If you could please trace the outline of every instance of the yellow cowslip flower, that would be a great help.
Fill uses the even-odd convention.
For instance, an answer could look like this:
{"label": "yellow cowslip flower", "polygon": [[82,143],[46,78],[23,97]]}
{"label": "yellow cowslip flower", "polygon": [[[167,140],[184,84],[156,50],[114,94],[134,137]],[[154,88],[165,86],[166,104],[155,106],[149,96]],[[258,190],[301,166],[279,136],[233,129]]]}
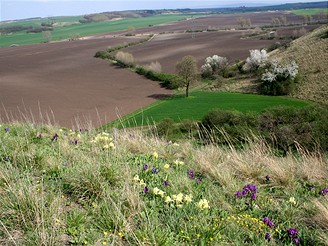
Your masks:
{"label": "yellow cowslip flower", "polygon": [[179,144],[175,142],[174,144],[173,142],[173,146],[179,146]]}
{"label": "yellow cowslip flower", "polygon": [[177,209],[178,208],[182,208],[184,206],[181,204],[176,204]]}
{"label": "yellow cowslip flower", "polygon": [[142,178],[139,183],[140,186],[145,187],[146,185],[146,184]]}
{"label": "yellow cowslip flower", "polygon": [[135,182],[139,182],[140,180],[138,175],[135,175],[133,179]]}
{"label": "yellow cowslip flower", "polygon": [[169,164],[165,164],[164,167],[166,169],[170,168],[170,165]]}
{"label": "yellow cowslip flower", "polygon": [[191,194],[189,195],[185,195],[184,200],[186,203],[190,203],[192,200],[193,196]]}
{"label": "yellow cowslip flower", "polygon": [[292,196],[289,200],[289,204],[290,203],[294,205],[296,205],[296,199],[293,197]]}
{"label": "yellow cowslip flower", "polygon": [[107,245],[107,242],[105,241],[102,242],[103,245]]}
{"label": "yellow cowslip flower", "polygon": [[153,156],[156,160],[159,156],[157,152],[153,152],[152,156]]}
{"label": "yellow cowslip flower", "polygon": [[159,189],[158,194],[159,196],[164,197],[165,193],[164,191],[160,190]]}
{"label": "yellow cowslip flower", "polygon": [[201,210],[205,209],[209,209],[210,207],[208,201],[206,199],[201,199],[198,203],[197,205]]}
{"label": "yellow cowslip flower", "polygon": [[110,142],[109,145],[109,147],[114,148],[115,146],[113,142]]}
{"label": "yellow cowslip flower", "polygon": [[103,146],[103,149],[109,149],[109,145],[107,144]]}
{"label": "yellow cowslip flower", "polygon": [[123,238],[124,234],[121,232],[118,233],[118,234],[120,238]]}
{"label": "yellow cowslip flower", "polygon": [[109,234],[107,233],[109,232],[105,231],[102,233],[106,236]]}
{"label": "yellow cowslip flower", "polygon": [[175,196],[175,200],[177,203],[181,203],[183,200],[184,195],[181,193],[179,193],[179,194]]}
{"label": "yellow cowslip flower", "polygon": [[178,166],[184,165],[184,162],[179,160],[175,160],[174,163],[177,167]]}
{"label": "yellow cowslip flower", "polygon": [[159,191],[161,190],[156,187],[153,189],[153,193],[156,195],[158,195]]}
{"label": "yellow cowslip flower", "polygon": [[168,204],[174,201],[172,199],[170,196],[166,196],[165,201],[165,203],[169,203]]}

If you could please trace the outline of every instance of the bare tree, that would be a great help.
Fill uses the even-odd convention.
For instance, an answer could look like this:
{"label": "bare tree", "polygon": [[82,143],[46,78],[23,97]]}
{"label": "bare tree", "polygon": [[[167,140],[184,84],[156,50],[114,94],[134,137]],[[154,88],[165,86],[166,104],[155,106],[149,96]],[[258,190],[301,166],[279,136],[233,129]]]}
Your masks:
{"label": "bare tree", "polygon": [[196,80],[197,80],[198,73],[197,66],[196,58],[192,56],[186,56],[181,59],[181,60],[177,62],[176,66],[176,70],[177,74],[181,77],[183,83],[182,83],[186,88],[186,97],[190,96],[189,95],[189,87],[192,82]]}

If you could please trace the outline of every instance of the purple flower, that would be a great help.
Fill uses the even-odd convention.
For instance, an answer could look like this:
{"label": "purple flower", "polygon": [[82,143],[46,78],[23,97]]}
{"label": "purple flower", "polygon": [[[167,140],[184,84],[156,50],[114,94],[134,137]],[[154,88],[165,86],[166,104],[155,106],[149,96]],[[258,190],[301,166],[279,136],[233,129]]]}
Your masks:
{"label": "purple flower", "polygon": [[9,156],[5,157],[5,161],[8,162],[9,161],[9,157],[7,157]]}
{"label": "purple flower", "polygon": [[300,244],[300,239],[299,238],[295,238],[293,241],[293,243],[298,244]]}
{"label": "purple flower", "polygon": [[38,136],[39,140],[40,138],[41,140],[42,136],[41,132]]}
{"label": "purple flower", "polygon": [[57,133],[51,138],[51,141],[57,140],[59,136]]}
{"label": "purple flower", "polygon": [[264,217],[263,220],[264,223],[267,224],[268,224],[269,220],[270,221],[268,217]]}
{"label": "purple flower", "polygon": [[322,189],[320,193],[321,193],[321,195],[325,196],[328,192],[328,188],[323,188],[325,189]]}
{"label": "purple flower", "polygon": [[267,224],[269,228],[270,227],[271,228],[275,226],[273,222],[270,220],[269,220]]}
{"label": "purple flower", "polygon": [[268,175],[266,175],[265,178],[268,183],[270,180],[270,176]]}
{"label": "purple flower", "polygon": [[163,182],[164,186],[169,186],[169,182],[166,180]]}
{"label": "purple flower", "polygon": [[146,185],[143,190],[144,193],[148,193],[149,191],[149,189]]}
{"label": "purple flower", "polygon": [[235,195],[237,198],[241,198],[242,196],[242,192],[241,191],[237,191],[235,194]]}
{"label": "purple flower", "polygon": [[9,127],[5,128],[5,131],[6,133],[9,132],[10,129],[8,128]]}
{"label": "purple flower", "polygon": [[188,175],[190,179],[194,179],[195,178],[194,173],[194,171],[193,170],[189,170],[188,173]]}
{"label": "purple flower", "polygon": [[150,167],[146,164],[146,165],[143,166],[143,169],[146,170]]}
{"label": "purple flower", "polygon": [[254,200],[256,200],[256,194],[254,193],[251,194],[251,199]]}
{"label": "purple flower", "polygon": [[265,239],[267,239],[269,241],[271,241],[272,238],[270,233],[268,232],[267,231],[265,235]]}
{"label": "purple flower", "polygon": [[244,190],[240,193],[242,193],[242,196],[246,196],[247,195],[247,191]]}
{"label": "purple flower", "polygon": [[78,143],[78,139],[75,138],[72,142],[72,144],[77,145]]}
{"label": "purple flower", "polygon": [[160,171],[156,168],[152,168],[152,173],[158,173]]}
{"label": "purple flower", "polygon": [[297,229],[295,228],[289,228],[287,231],[289,235],[291,238],[295,237],[298,233]]}
{"label": "purple flower", "polygon": [[197,183],[201,183],[202,182],[202,178],[198,177],[196,180]]}

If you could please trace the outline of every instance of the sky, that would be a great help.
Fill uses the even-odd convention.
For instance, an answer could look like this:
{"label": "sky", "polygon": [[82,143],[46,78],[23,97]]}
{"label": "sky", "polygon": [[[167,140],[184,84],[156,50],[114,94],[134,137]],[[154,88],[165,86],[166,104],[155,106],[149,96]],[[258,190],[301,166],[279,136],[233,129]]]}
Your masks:
{"label": "sky", "polygon": [[152,9],[165,9],[188,8],[216,7],[237,6],[271,5],[284,3],[299,2],[310,2],[321,1],[319,0],[269,0],[271,1],[263,0],[163,0],[141,0],[143,1],[135,0],[0,0],[0,21],[21,19],[37,17],[67,16],[80,15],[103,12],[121,10]]}

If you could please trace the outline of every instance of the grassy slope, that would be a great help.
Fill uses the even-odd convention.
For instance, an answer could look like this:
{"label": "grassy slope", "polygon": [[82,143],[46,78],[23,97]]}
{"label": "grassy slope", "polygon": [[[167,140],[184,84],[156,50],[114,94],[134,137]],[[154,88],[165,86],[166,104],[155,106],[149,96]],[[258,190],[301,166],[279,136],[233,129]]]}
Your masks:
{"label": "grassy slope", "polygon": [[249,94],[230,93],[220,92],[204,92],[198,91],[192,92],[189,98],[187,98],[183,95],[161,101],[128,117],[127,121],[122,122],[125,125],[133,126],[134,124],[139,125],[157,122],[165,118],[171,118],[176,121],[180,121],[186,119],[201,120],[208,111],[212,109],[218,108],[226,110],[235,110],[243,112],[253,112],[258,113],[269,107],[284,105],[289,106],[302,107],[310,104],[309,103],[284,97],[274,97]]}
{"label": "grassy slope", "polygon": [[272,55],[275,58],[286,60],[295,60],[299,65],[299,69],[301,76],[301,81],[297,91],[295,92],[293,96],[303,99],[310,100],[321,103],[328,104],[328,61],[327,57],[328,45],[328,39],[323,39],[318,37],[328,31],[328,25],[325,25],[312,32],[292,42],[289,48],[286,50],[281,51]]}
{"label": "grassy slope", "polygon": [[[117,131],[104,135],[92,130],[83,133],[62,131],[55,127],[14,124],[0,126],[0,245],[65,245],[69,243],[79,245],[236,245],[266,245],[265,234],[270,233],[272,245],[291,245],[292,240],[298,238],[302,245],[323,245],[327,242],[328,228],[328,198],[320,195],[320,191],[328,185],[328,159],[322,156],[311,155],[301,152],[296,156],[278,157],[273,156],[270,149],[259,140],[254,140],[245,150],[239,150],[210,146],[196,147],[190,142],[171,144],[153,137],[147,137],[136,131]],[[248,184],[257,185],[256,200],[249,199],[250,194],[243,198],[236,198],[234,193]],[[288,228],[296,228],[298,233],[291,239],[288,235]],[[270,226],[263,222],[265,216],[275,224]],[[50,141],[54,134],[58,134],[58,140]],[[152,173],[151,168],[157,168],[159,173]],[[145,184],[149,190],[147,194],[143,191]],[[149,165],[146,171],[143,165]]]}
{"label": "grassy slope", "polygon": [[[160,15],[142,18],[135,18],[125,19],[107,22],[97,22],[82,24],[80,23],[62,27],[58,26],[52,32],[52,40],[60,40],[69,38],[72,35],[77,34],[81,36],[85,36],[111,32],[123,30],[127,30],[131,26],[138,28],[139,27],[146,27],[150,25],[156,25],[180,20],[190,16],[191,15],[173,14],[171,15]],[[19,32],[11,35],[5,35],[1,36],[1,40],[0,47],[5,47],[14,44],[22,45],[27,44],[40,43],[44,41],[44,38],[42,37],[42,33],[35,33],[37,34],[23,32]],[[33,22],[36,26],[36,23],[31,21],[32,24]]]}

